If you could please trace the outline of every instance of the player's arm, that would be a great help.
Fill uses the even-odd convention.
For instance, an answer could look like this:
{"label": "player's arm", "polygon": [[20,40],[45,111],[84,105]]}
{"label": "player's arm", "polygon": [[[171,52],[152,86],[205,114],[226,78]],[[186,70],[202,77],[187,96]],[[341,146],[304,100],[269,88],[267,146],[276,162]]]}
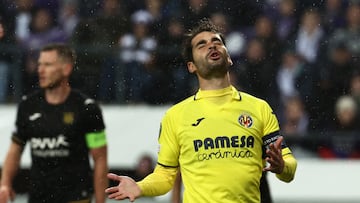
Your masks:
{"label": "player's arm", "polygon": [[110,187],[105,191],[110,199],[122,200],[128,198],[132,203],[137,198],[141,196],[156,196],[164,194],[171,190],[173,186],[178,170],[178,165],[179,145],[176,140],[173,126],[169,114],[166,114],[163,119],[160,128],[159,139],[160,149],[158,155],[158,163],[155,168],[154,171],[142,180],[136,183],[132,178],[125,176],[119,176],[115,174],[108,174],[108,178],[115,181],[119,182],[118,186]]}
{"label": "player's arm", "polygon": [[86,143],[94,162],[94,166],[93,183],[95,195],[95,203],[104,203],[106,198],[105,190],[108,186],[108,182],[107,175],[108,171],[107,154],[107,142],[105,130],[105,126],[100,106],[92,99],[86,99],[84,102],[84,111],[83,122],[86,123],[87,129],[85,129],[87,133],[85,135]]}
{"label": "player's arm", "polygon": [[93,182],[95,193],[95,203],[104,203],[106,198],[105,191],[105,190],[108,186],[107,174],[108,172],[107,157],[107,148],[105,135],[104,131],[102,131],[98,132],[88,133],[86,136],[87,140],[87,144],[90,149],[90,153],[93,159],[94,163],[94,173],[93,178],[94,176]]}
{"label": "player's arm", "polygon": [[106,176],[108,172],[107,159],[107,148],[108,147],[104,146],[103,147],[92,149],[90,151],[94,161],[94,178],[93,183],[94,181],[95,197],[95,202],[97,203],[101,203],[105,202],[105,190],[108,186],[108,181]]}
{"label": "player's arm", "polygon": [[165,167],[158,164],[155,168],[153,173],[150,174],[142,180],[138,182],[136,182],[131,178],[127,176],[119,176],[113,173],[108,174],[108,178],[114,181],[118,181],[120,183],[116,186],[110,187],[105,191],[110,199],[121,200],[128,198],[132,203],[136,199],[142,196],[156,196],[164,194],[168,192],[172,188],[177,172],[177,168],[169,167]]}
{"label": "player's arm", "polygon": [[284,161],[284,165],[282,173],[276,174],[277,178],[285,182],[291,182],[294,178],[297,166],[297,162],[295,158],[290,151],[290,149],[289,148],[285,148],[283,149],[282,150],[282,156]]}
{"label": "player's arm", "polygon": [[174,110],[174,108],[167,111],[161,122],[158,140],[159,144],[158,163],[153,173],[148,176],[143,180],[139,182],[140,187],[143,195],[147,196],[151,196],[162,195],[168,192],[172,189],[179,170],[179,165],[180,145],[177,137],[178,127],[177,123],[177,119],[181,120],[179,112]]}
{"label": "player's arm", "polygon": [[170,191],[172,188],[174,184],[178,169],[177,167],[166,167],[158,164],[155,168],[153,173],[149,175],[141,181],[137,182],[141,190],[142,195],[145,196],[155,196],[162,195]]}
{"label": "player's arm", "polygon": [[262,110],[264,122],[264,127],[263,146],[265,150],[265,160],[269,163],[268,167],[264,168],[264,171],[270,171],[277,174],[276,175],[279,179],[283,181],[288,182],[292,181],[295,175],[297,164],[297,162],[284,140],[284,137],[280,135],[279,123],[275,115],[272,110],[268,104],[264,105]]}
{"label": "player's arm", "polygon": [[15,194],[12,187],[13,180],[19,168],[21,156],[23,150],[23,146],[13,141],[12,141],[8,151],[3,165],[1,174],[0,191],[0,202],[3,203],[10,201],[8,200],[13,200],[15,196]]}

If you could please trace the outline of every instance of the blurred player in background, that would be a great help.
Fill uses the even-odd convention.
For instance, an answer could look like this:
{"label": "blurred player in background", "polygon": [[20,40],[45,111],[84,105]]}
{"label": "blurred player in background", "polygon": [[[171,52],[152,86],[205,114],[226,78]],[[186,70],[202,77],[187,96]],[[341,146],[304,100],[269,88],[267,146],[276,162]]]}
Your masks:
{"label": "blurred player in background", "polygon": [[[29,95],[24,96],[18,107],[16,122],[16,129],[11,137],[12,141],[2,168],[0,192],[0,203],[5,203],[14,199],[15,193],[12,187],[13,180],[18,170],[22,153],[26,143],[29,142],[30,146],[32,162],[30,173],[29,198],[28,203],[90,203],[94,191],[96,203],[104,203],[106,198],[104,191],[108,185],[106,175],[108,171],[107,162],[107,146],[104,123],[101,110],[94,100],[76,90],[72,89],[69,84],[69,78],[72,72],[76,57],[74,51],[65,44],[51,44],[42,48],[38,61],[38,67],[39,85],[41,89]],[[94,169],[90,167],[89,152],[92,157]]]}
{"label": "blurred player in background", "polygon": [[183,202],[187,203],[200,202],[245,203],[260,203],[260,181],[263,171],[269,171],[275,173],[280,180],[287,182],[292,181],[295,175],[297,162],[280,134],[278,120],[267,102],[235,89],[230,83],[229,72],[232,61],[228,53],[223,35],[219,31],[208,19],[203,19],[187,36],[184,46],[184,56],[189,72],[197,75],[200,88],[196,94],[170,108],[162,119],[160,136],[158,140],[160,145],[156,167],[152,173],[139,182],[135,182],[131,177],[108,174],[109,179],[121,182],[116,186],[110,187],[106,190],[109,198],[119,200],[128,198],[132,201],[141,196],[156,196],[164,194],[172,189],[177,175],[180,168],[184,189]]}

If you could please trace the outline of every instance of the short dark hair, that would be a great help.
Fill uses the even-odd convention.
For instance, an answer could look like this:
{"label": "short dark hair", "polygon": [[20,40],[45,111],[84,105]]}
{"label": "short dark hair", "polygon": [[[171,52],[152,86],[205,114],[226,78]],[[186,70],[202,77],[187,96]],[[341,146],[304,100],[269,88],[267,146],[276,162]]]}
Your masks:
{"label": "short dark hair", "polygon": [[42,46],[41,52],[52,51],[56,51],[59,57],[60,58],[64,61],[74,64],[76,63],[76,54],[74,49],[67,45],[62,43],[50,43],[52,44],[48,44],[43,47]]}
{"label": "short dark hair", "polygon": [[182,54],[185,61],[186,62],[193,61],[192,45],[191,42],[194,37],[198,34],[202,32],[212,32],[218,34],[219,34],[221,39],[225,46],[225,38],[223,34],[221,32],[219,27],[214,24],[211,20],[207,18],[204,18],[200,20],[194,28],[189,30],[185,37],[183,44],[183,47]]}

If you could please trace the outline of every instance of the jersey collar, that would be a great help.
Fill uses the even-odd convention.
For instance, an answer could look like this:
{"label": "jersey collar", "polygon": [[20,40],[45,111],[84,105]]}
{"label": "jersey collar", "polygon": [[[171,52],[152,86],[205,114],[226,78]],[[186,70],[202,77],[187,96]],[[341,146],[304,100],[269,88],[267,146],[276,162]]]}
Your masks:
{"label": "jersey collar", "polygon": [[214,90],[203,90],[199,89],[197,93],[194,96],[194,100],[199,100],[203,98],[214,97],[219,97],[224,96],[230,94],[231,94],[233,99],[241,101],[241,97],[240,93],[235,87],[231,85],[231,86],[222,89]]}

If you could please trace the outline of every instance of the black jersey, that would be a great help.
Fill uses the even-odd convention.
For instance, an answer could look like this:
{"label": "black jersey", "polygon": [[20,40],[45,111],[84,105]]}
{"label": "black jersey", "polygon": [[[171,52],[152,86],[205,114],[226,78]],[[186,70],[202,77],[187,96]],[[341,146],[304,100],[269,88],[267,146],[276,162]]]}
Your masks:
{"label": "black jersey", "polygon": [[64,103],[57,105],[50,105],[45,99],[45,95],[43,90],[39,90],[33,94],[23,98],[19,105],[16,120],[16,130],[12,138],[18,144],[24,145],[28,142],[30,147],[32,162],[30,177],[31,184],[29,188],[31,202],[41,201],[42,202],[63,202],[88,198],[92,192],[92,171],[89,160],[89,150],[87,146],[85,137],[87,133],[102,132],[105,128],[100,107],[93,100],[77,91],[72,90],[70,94]]}

